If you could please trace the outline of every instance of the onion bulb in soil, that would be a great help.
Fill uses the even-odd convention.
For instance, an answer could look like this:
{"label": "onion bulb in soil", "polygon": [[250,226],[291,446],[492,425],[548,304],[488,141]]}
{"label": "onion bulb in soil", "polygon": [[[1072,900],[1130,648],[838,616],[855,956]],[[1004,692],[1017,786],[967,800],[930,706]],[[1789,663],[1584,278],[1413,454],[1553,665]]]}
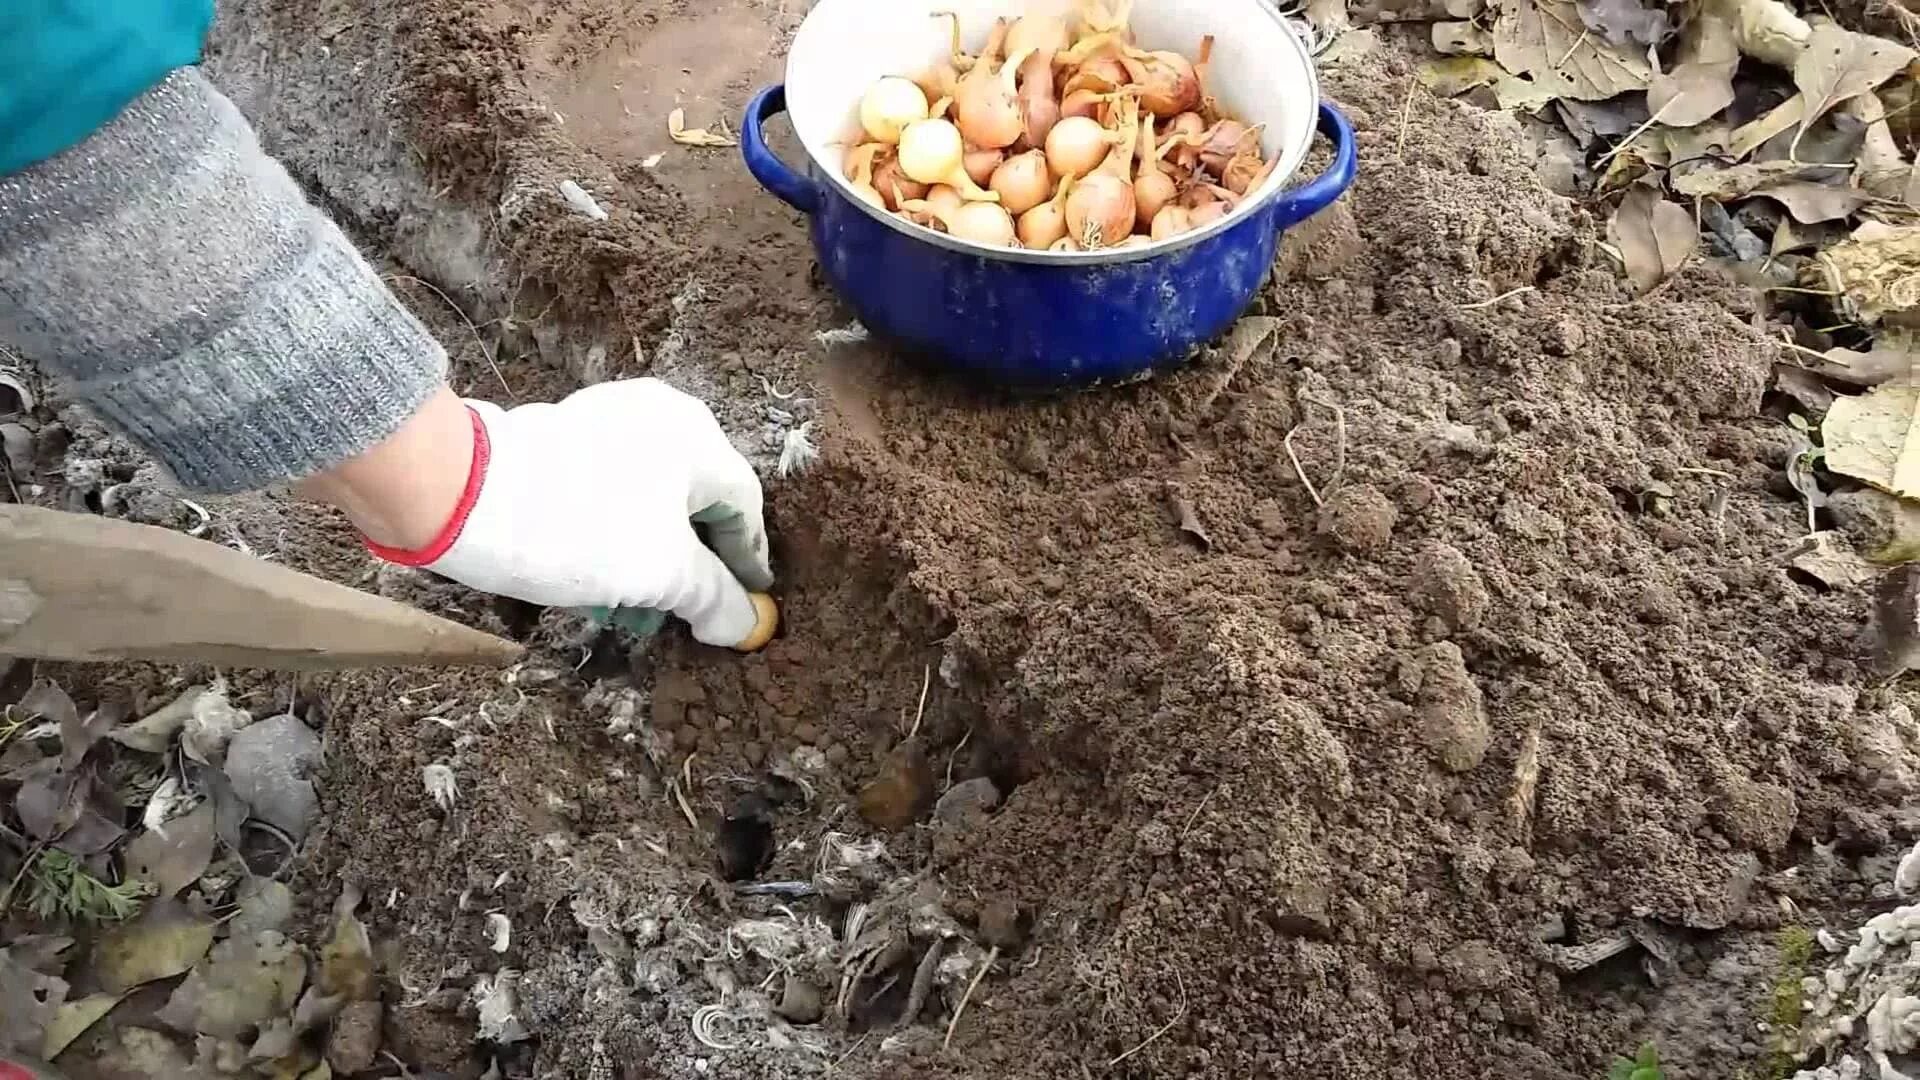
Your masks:
{"label": "onion bulb in soil", "polygon": [[1046,158],[1042,151],[1030,150],[1007,159],[994,170],[989,185],[1000,197],[1000,204],[1011,214],[1020,215],[1047,200],[1053,184]]}
{"label": "onion bulb in soil", "polygon": [[967,174],[978,184],[985,185],[1006,157],[1005,151],[996,149],[990,150],[968,150],[963,155],[963,167]]}
{"label": "onion bulb in soil", "polygon": [[1029,54],[1019,54],[1011,58],[996,72],[984,60],[961,81],[954,98],[956,122],[967,144],[984,149],[1002,149],[1014,143],[1026,130],[1025,120],[1017,92],[1017,73]]}
{"label": "onion bulb in soil", "polygon": [[898,159],[902,170],[910,179],[927,184],[947,184],[968,200],[997,201],[997,195],[978,186],[963,168],[964,146],[960,132],[951,122],[939,119],[915,121],[903,130],[899,145]]}
{"label": "onion bulb in soil", "polygon": [[1137,227],[1142,231],[1149,231],[1156,216],[1177,194],[1177,184],[1160,162],[1164,147],[1156,150],[1152,117],[1142,113],[1139,130],[1140,140],[1139,165],[1133,182]]}
{"label": "onion bulb in soil", "polygon": [[909,123],[927,118],[928,100],[921,88],[909,79],[889,75],[878,80],[869,88],[860,105],[860,119],[862,127],[870,138],[881,143],[898,143],[902,129]]}
{"label": "onion bulb in soil", "polygon": [[1016,242],[1015,228],[1012,219],[1004,209],[991,203],[969,202],[950,212],[937,208],[927,201],[908,201],[902,208],[910,213],[925,214],[940,222],[947,232],[956,238],[991,246],[1013,246]]}
{"label": "onion bulb in soil", "polygon": [[1068,233],[1085,248],[1091,250],[1118,245],[1135,230],[1137,216],[1132,173],[1133,156],[1138,133],[1138,108],[1131,99],[1123,97],[1118,104],[1119,134],[1105,160],[1076,186],[1066,203]]}
{"label": "onion bulb in soil", "polygon": [[1065,202],[1075,181],[1070,177],[1062,180],[1053,198],[1037,205],[1021,214],[1017,223],[1017,236],[1024,247],[1039,250],[1053,250],[1056,244],[1066,238]]}
{"label": "onion bulb in soil", "polygon": [[1065,117],[1055,125],[1045,142],[1045,155],[1053,175],[1063,178],[1083,176],[1098,165],[1111,147],[1113,141],[1105,129],[1088,116]]}

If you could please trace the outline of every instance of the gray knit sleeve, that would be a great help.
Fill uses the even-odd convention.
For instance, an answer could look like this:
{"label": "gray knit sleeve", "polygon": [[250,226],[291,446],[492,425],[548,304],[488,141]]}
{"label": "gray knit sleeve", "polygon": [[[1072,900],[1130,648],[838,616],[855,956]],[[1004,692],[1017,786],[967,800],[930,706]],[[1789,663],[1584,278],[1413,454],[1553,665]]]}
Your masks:
{"label": "gray knit sleeve", "polygon": [[67,384],[69,392],[154,455],[188,488],[221,493],[258,488],[319,472],[385,439],[419,408],[445,376],[445,351],[396,299],[334,224],[312,206],[281,166],[263,153],[247,121],[195,70],[178,70],[82,144],[16,174],[0,177],[0,337]]}

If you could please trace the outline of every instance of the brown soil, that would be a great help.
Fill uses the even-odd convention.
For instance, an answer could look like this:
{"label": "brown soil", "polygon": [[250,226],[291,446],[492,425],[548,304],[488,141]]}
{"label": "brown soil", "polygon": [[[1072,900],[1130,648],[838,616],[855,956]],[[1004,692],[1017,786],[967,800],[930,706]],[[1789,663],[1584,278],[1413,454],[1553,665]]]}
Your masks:
{"label": "brown soil", "polygon": [[[1730,1076],[1765,1053],[1771,928],[1867,897],[1855,861],[1909,835],[1892,813],[1908,748],[1871,774],[1853,748],[1884,736],[1894,696],[1855,665],[1864,594],[1818,591],[1785,572],[1803,513],[1777,482],[1786,439],[1757,409],[1774,355],[1750,297],[1701,268],[1636,301],[1596,251],[1594,218],[1540,186],[1521,130],[1506,118],[1420,93],[1391,49],[1326,80],[1361,132],[1362,178],[1351,197],[1293,237],[1255,313],[1192,367],[1141,386],[1041,401],[993,399],[909,372],[877,349],[815,344],[846,317],[811,281],[802,227],[726,154],[687,151],[664,137],[668,108],[710,125],[779,73],[780,40],[798,13],[767,3],[461,0],[254,2],[227,11],[212,66],[284,158],[410,278],[399,282],[457,353],[465,391],[528,400],[592,379],[656,373],[707,396],[742,445],[764,459],[785,428],[819,415],[824,461],[799,479],[768,482],[788,629],[763,655],[742,659],[669,638],[631,653],[523,608],[369,564],[331,523],[283,504],[241,504],[230,521],[282,514],[266,552],[536,642],[536,658],[508,673],[373,673],[300,683],[325,706],[327,823],[301,873],[316,897],[353,878],[374,898],[367,919],[391,945],[389,1047],[412,1063],[477,1076],[487,1065],[461,1001],[476,974],[514,967],[533,1042],[506,1051],[507,1075],[792,1075],[1009,1076],[1599,1076],[1608,1056],[1656,1036],[1677,1076]],[[820,920],[829,947],[853,904],[906,905],[922,881],[954,924],[914,908],[903,949],[865,972],[846,1023],[770,1027],[756,987],[781,995],[769,962],[726,932],[741,919]],[[774,853],[757,880],[831,879],[825,898],[736,898],[719,872],[744,819],[771,821]],[[920,958],[944,927],[969,964],[1003,943],[945,1052],[938,1047],[969,976],[942,974],[927,1005],[892,1032]],[[1545,941],[1592,943],[1629,924],[1662,928],[1678,955],[1650,981],[1636,952],[1575,976],[1552,967]],[[927,815],[933,796],[985,776],[1008,796],[998,808]],[[741,1008],[724,1052],[692,1040],[694,1010],[721,1001]],[[442,816],[418,779],[433,761],[455,768],[460,803]],[[835,997],[834,954],[803,950],[786,965]],[[571,177],[602,201],[606,223],[568,213],[554,185]],[[513,919],[512,950],[489,953],[484,912]],[[855,860],[844,846],[873,836],[887,854]]]}

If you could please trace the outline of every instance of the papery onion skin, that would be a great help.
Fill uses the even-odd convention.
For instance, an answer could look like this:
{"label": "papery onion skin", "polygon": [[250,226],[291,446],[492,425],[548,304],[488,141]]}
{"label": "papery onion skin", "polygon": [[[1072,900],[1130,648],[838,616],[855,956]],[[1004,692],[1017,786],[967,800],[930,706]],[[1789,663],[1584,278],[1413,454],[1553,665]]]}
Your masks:
{"label": "papery onion skin", "polygon": [[963,168],[964,144],[957,128],[950,121],[929,119],[909,124],[903,131],[897,158],[907,176],[922,183],[940,183],[953,186],[965,199],[997,202],[998,196],[974,183]]}
{"label": "papery onion skin", "polygon": [[1184,207],[1169,205],[1164,207],[1153,217],[1148,231],[1151,239],[1157,241],[1166,239],[1186,231],[1191,227],[1190,212]]}
{"label": "papery onion skin", "polygon": [[1017,235],[1023,246],[1037,250],[1046,250],[1066,235],[1065,213],[1051,203],[1044,203],[1030,209],[1021,215],[1017,223]]}
{"label": "papery onion skin", "polygon": [[957,191],[946,185],[933,185],[927,191],[924,201],[941,213],[949,215],[958,211],[966,202]]}
{"label": "papery onion skin", "polygon": [[1089,249],[1115,246],[1132,233],[1136,222],[1136,207],[1131,183],[1107,172],[1095,172],[1085,177],[1067,200],[1066,213],[1068,233]]}
{"label": "papery onion skin", "polygon": [[911,80],[896,75],[878,79],[862,98],[860,109],[860,123],[870,139],[890,144],[898,143],[902,129],[908,123],[926,118],[928,102],[923,90]]}
{"label": "papery onion skin", "polygon": [[1017,71],[1028,55],[1020,54],[1010,58],[1000,70],[994,71],[983,61],[961,83],[955,95],[955,121],[967,143],[983,149],[1002,149],[1014,143],[1026,130],[1025,118],[1017,94]]}
{"label": "papery onion skin", "polygon": [[1053,179],[1044,154],[1040,151],[1029,151],[1007,159],[994,171],[990,180],[990,187],[1000,195],[1000,205],[1012,214],[1019,215],[1047,200],[1052,190]]}
{"label": "papery onion skin", "polygon": [[1033,52],[1020,70],[1021,83],[1016,95],[1019,102],[1024,126],[1022,140],[1030,149],[1044,146],[1046,137],[1062,115],[1061,105],[1056,97],[1054,80],[1049,52]]}
{"label": "papery onion skin", "polygon": [[1056,16],[1044,15],[1026,15],[1015,21],[1009,30],[1004,44],[1010,55],[1029,50],[1049,56],[1071,47],[1070,34],[1065,20]]}
{"label": "papery onion skin", "polygon": [[891,158],[874,169],[871,185],[886,198],[890,209],[899,210],[898,201],[926,198],[928,187],[906,176],[896,159]]}
{"label": "papery onion skin", "polygon": [[1136,207],[1136,223],[1139,229],[1148,231],[1158,213],[1170,203],[1177,193],[1177,186],[1171,177],[1157,170],[1144,172],[1135,179],[1133,187]]}
{"label": "papery onion skin", "polygon": [[1158,117],[1171,117],[1196,108],[1201,102],[1200,86],[1192,64],[1184,57],[1170,50],[1139,54],[1138,58],[1145,67],[1145,78],[1140,80],[1142,108]]}
{"label": "papery onion skin", "polygon": [[969,202],[949,217],[947,223],[949,233],[957,238],[993,246],[1012,246],[1017,242],[1014,222],[1004,209],[992,203]]}
{"label": "papery onion skin", "polygon": [[1224,118],[1206,132],[1205,141],[1200,150],[1200,162],[1217,176],[1238,151],[1249,130],[1243,122]]}
{"label": "papery onion skin", "polygon": [[1200,144],[1206,136],[1205,120],[1196,112],[1188,111],[1173,117],[1160,137],[1173,143],[1165,156],[1179,167],[1190,170],[1198,165],[1200,158]]}
{"label": "papery onion skin", "polygon": [[1051,170],[1056,177],[1080,177],[1097,167],[1110,148],[1110,140],[1106,130],[1090,117],[1075,116],[1061,119],[1050,133],[1046,143],[1045,153]]}
{"label": "papery onion skin", "polygon": [[963,155],[963,166],[968,175],[978,184],[986,184],[1006,157],[1005,152],[997,149],[989,150],[970,150]]}
{"label": "papery onion skin", "polygon": [[1103,104],[1102,94],[1096,90],[1084,89],[1071,92],[1063,98],[1060,106],[1061,120],[1070,117],[1081,117],[1097,121],[1097,116]]}

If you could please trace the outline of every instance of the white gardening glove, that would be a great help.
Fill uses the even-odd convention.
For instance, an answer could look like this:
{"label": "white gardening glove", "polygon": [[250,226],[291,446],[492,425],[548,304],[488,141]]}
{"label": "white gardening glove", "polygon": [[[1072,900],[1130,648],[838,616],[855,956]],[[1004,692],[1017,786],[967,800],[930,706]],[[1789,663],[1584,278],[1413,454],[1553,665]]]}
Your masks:
{"label": "white gardening glove", "polygon": [[[529,404],[506,410],[487,402],[469,401],[486,453],[475,452],[475,477],[448,533],[451,545],[406,561],[479,590],[550,606],[662,609],[685,619],[697,640],[714,646],[743,647],[763,628],[770,601],[749,596],[772,584],[760,484],[749,462],[732,447],[707,405],[653,378],[598,383],[553,404]],[[712,548],[700,540],[690,519],[698,514]]]}

